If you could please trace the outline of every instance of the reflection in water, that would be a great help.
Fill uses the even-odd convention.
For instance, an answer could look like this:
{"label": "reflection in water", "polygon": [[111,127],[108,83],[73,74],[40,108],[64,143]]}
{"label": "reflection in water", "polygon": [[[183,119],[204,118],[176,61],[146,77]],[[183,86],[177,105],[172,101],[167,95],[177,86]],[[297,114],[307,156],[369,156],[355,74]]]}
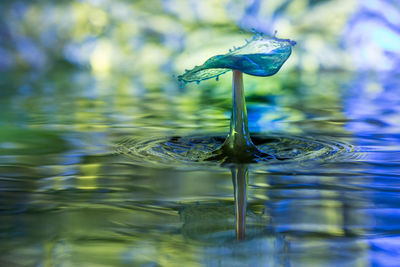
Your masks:
{"label": "reflection in water", "polygon": [[243,240],[245,237],[246,223],[247,201],[247,188],[248,170],[247,166],[243,165],[239,165],[231,168],[232,178],[234,188],[235,208],[235,232],[237,240]]}
{"label": "reflection in water", "polygon": [[[234,199],[234,207],[230,204],[199,204],[185,208],[182,213],[184,222],[183,231],[184,235],[189,238],[206,242],[224,243],[233,241],[233,236],[237,240],[244,240],[246,233],[247,199],[247,191],[248,167],[245,165],[236,165],[231,167],[231,172],[233,185]],[[260,216],[253,213],[249,215],[251,222],[250,236],[254,236],[255,233],[262,234],[263,221],[262,216]],[[232,230],[234,225],[234,233]]]}
{"label": "reflection in water", "polygon": [[[229,195],[229,199],[217,203],[213,202],[209,203],[205,203],[199,202],[195,204],[186,205],[181,211],[181,217],[184,223],[183,228],[183,234],[187,239],[195,240],[207,245],[220,244],[228,245],[236,240],[244,240],[246,236],[246,227],[247,229],[247,236],[250,240],[267,233],[269,217],[261,211],[256,212],[252,210],[247,210],[247,191],[248,167],[244,165],[231,166],[231,174],[233,185],[233,193],[230,189]],[[234,201],[232,203],[232,192]]]}

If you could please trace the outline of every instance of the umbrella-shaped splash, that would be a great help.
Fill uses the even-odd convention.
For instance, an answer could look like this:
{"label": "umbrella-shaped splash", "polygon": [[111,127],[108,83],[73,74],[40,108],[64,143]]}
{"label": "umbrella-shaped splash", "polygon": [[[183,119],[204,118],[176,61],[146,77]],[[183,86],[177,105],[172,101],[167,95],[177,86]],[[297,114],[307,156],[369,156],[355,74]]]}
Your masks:
{"label": "umbrella-shaped splash", "polygon": [[233,50],[224,55],[218,55],[210,58],[202,65],[187,71],[182,75],[178,76],[178,80],[185,82],[199,82],[203,80],[213,78],[225,73],[233,69],[232,112],[230,130],[229,134],[223,145],[211,154],[206,160],[214,160],[226,162],[233,162],[237,163],[252,162],[264,159],[275,158],[272,156],[264,153],[258,149],[253,143],[249,135],[246,106],[244,94],[242,73],[257,76],[271,76],[278,72],[281,67],[291,54],[292,46],[296,43],[288,39],[280,39],[273,37],[265,37],[261,34],[256,34],[252,39],[243,46]]}
{"label": "umbrella-shaped splash", "polygon": [[291,54],[292,47],[295,43],[294,41],[287,39],[280,39],[273,37],[266,37],[260,34],[257,34],[243,46],[235,49],[226,54],[213,56],[200,66],[197,66],[192,69],[187,71],[182,75],[178,76],[178,80],[185,82],[200,82],[200,81],[216,77],[229,71],[230,70],[236,70],[250,75],[259,76],[271,76],[278,72],[281,67]]}

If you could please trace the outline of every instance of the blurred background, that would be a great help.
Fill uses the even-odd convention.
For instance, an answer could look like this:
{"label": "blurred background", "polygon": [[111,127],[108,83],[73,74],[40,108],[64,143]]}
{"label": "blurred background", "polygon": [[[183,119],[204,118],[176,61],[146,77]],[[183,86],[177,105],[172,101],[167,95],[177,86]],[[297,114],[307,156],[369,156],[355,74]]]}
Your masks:
{"label": "blurred background", "polygon": [[323,70],[370,71],[394,71],[400,64],[400,3],[395,0],[276,0],[272,1],[252,0],[222,0],[186,1],[182,0],[122,1],[89,0],[73,1],[9,1],[5,0],[0,2],[0,69],[2,73],[34,73],[41,75],[61,69],[75,69],[86,70],[98,78],[106,78],[116,73],[125,77],[124,85],[129,87],[133,79],[138,87],[134,90],[163,85],[170,78],[216,54],[224,53],[235,45],[242,45],[245,39],[252,35],[251,29],[270,35],[277,31],[277,37],[294,39],[298,43],[286,69],[316,72]]}

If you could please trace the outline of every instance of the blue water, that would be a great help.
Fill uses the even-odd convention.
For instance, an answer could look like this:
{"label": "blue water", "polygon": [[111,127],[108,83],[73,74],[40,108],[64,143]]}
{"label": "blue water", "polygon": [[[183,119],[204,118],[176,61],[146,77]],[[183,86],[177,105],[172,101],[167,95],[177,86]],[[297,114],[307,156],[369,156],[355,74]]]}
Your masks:
{"label": "blue water", "polygon": [[233,50],[231,48],[228,53],[223,55],[217,55],[210,58],[203,64],[185,72],[183,75],[178,76],[178,80],[185,82],[198,82],[215,77],[218,81],[219,76],[225,73],[229,70],[238,70],[248,75],[259,76],[271,76],[276,74],[291,54],[292,48],[296,42],[288,39],[278,39],[274,37],[265,37],[260,34],[256,34],[250,41],[246,41],[246,44]]}

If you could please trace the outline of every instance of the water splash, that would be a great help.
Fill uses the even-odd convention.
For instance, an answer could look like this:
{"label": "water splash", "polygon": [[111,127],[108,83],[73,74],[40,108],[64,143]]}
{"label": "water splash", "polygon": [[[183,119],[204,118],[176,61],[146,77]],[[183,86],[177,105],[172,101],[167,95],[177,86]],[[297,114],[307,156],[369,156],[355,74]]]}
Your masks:
{"label": "water splash", "polygon": [[[204,168],[208,170],[214,166],[220,171],[220,166],[226,164],[225,159],[217,159],[214,161],[204,161],[211,153],[221,146],[225,140],[225,136],[202,136],[183,136],[163,137],[151,139],[126,138],[119,143],[116,148],[116,153],[124,155],[128,157],[130,162],[141,165],[156,168],[172,167],[176,169],[183,169],[187,170],[194,169],[198,170]],[[279,135],[259,136],[257,135],[252,138],[254,143],[260,151],[268,155],[274,155],[274,160],[269,157],[253,159],[252,169],[257,168],[264,169],[267,165],[269,169],[275,165],[280,169],[294,167],[313,165],[319,162],[335,162],[349,160],[356,160],[360,155],[352,145],[346,142],[337,140],[333,138],[320,137],[316,138],[285,135]]]}
{"label": "water splash", "polygon": [[256,76],[271,76],[278,72],[281,67],[291,54],[292,48],[295,42],[288,39],[279,39],[275,37],[265,37],[261,34],[256,34],[251,41],[247,41],[244,46],[230,50],[228,54],[215,56],[209,59],[201,66],[196,66],[191,70],[187,71],[182,75],[178,76],[178,80],[184,83],[191,82],[199,83],[203,80],[216,77],[216,80],[222,74],[233,69],[232,90],[232,111],[230,132],[222,146],[212,152],[206,160],[216,161],[223,160],[226,162],[247,163],[255,161],[261,158],[268,158],[273,159],[273,155],[268,155],[259,150],[253,143],[250,137],[248,129],[247,114],[243,83],[243,73]]}
{"label": "water splash", "polygon": [[292,48],[296,43],[296,42],[289,39],[279,39],[275,37],[267,37],[257,33],[250,41],[246,41],[246,44],[242,46],[229,51],[227,54],[221,55],[217,55],[208,59],[205,63],[190,70],[186,70],[183,75],[178,76],[178,80],[186,83],[191,82],[199,82],[208,79],[217,77],[231,70],[238,70],[249,75],[260,76],[271,76],[278,72],[281,67],[291,54]]}

